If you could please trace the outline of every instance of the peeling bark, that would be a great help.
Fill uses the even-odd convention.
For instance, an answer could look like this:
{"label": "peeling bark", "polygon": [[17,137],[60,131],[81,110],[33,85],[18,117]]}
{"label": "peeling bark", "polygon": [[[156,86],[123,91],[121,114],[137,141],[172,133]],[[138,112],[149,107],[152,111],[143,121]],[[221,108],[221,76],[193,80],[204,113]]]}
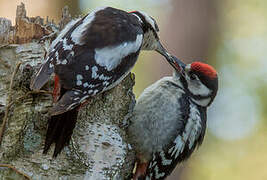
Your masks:
{"label": "peeling bark", "polygon": [[[44,59],[49,39],[43,43],[39,43],[40,38],[53,33],[53,29],[56,25],[51,26],[51,22],[45,21],[39,17],[31,18],[27,17],[24,4],[21,4],[17,10],[16,26],[12,27],[10,21],[4,18],[0,18],[0,124],[2,124],[4,115],[8,106],[10,107],[7,118],[7,122],[0,147],[0,179],[4,179],[8,177],[26,179],[29,177],[33,179],[92,179],[96,180],[113,179],[126,179],[131,172],[134,160],[134,154],[130,149],[123,126],[125,118],[130,114],[135,102],[135,98],[132,89],[134,85],[134,77],[132,73],[120,84],[116,88],[92,98],[86,107],[82,108],[79,113],[78,120],[70,143],[56,159],[52,158],[53,146],[50,152],[46,155],[41,154],[44,143],[48,116],[47,112],[52,105],[52,98],[50,94],[45,92],[34,93],[30,91],[29,87],[32,75],[38,68]],[[63,26],[72,18],[65,7],[59,26]],[[11,75],[15,68],[17,62],[22,62],[20,67],[13,80],[13,85],[10,90]],[[48,92],[52,90],[53,84],[52,80],[43,88]],[[6,101],[9,97],[10,102]]]}

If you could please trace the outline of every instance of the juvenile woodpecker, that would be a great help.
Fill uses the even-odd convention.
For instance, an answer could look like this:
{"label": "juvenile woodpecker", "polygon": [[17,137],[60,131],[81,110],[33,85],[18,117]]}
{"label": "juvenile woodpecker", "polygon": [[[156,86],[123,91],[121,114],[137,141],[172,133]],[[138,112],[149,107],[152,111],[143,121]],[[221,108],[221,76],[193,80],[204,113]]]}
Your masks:
{"label": "juvenile woodpecker", "polygon": [[48,123],[48,127],[45,142],[44,153],[47,153],[52,143],[56,144],[53,156],[56,157],[69,142],[75,126],[79,107],[91,97],[110,89],[115,86],[123,80],[133,67],[141,50],[155,50],[164,56],[171,65],[173,65],[172,59],[165,49],[164,49],[159,40],[158,33],[159,29],[154,19],[145,13],[139,11],[127,12],[109,7],[106,7],[97,9],[83,17],[72,21],[64,28],[56,39],[51,44],[46,60],[42,65],[31,83],[32,90],[39,90],[48,81],[51,74],[55,72],[55,80],[54,97],[55,103],[50,111],[51,117]]}
{"label": "juvenile woodpecker", "polygon": [[137,164],[133,180],[158,180],[165,179],[173,170],[177,164],[189,158],[193,151],[202,143],[205,133],[207,116],[206,112],[208,107],[213,101],[216,95],[218,87],[218,78],[215,69],[209,65],[200,62],[196,62],[186,65],[177,59],[176,68],[172,77],[165,77],[156,82],[144,90],[138,99],[132,115],[130,119],[130,125],[127,130],[130,141],[136,153],[137,159]]}

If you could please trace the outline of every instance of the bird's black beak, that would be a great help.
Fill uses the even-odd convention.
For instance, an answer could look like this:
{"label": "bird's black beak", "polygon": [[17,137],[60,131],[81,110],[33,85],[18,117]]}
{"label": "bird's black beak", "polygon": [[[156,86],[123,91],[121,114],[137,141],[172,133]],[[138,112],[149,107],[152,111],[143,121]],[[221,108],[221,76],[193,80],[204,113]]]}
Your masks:
{"label": "bird's black beak", "polygon": [[171,56],[167,51],[162,45],[160,42],[161,41],[156,42],[158,43],[156,49],[156,51],[165,57],[170,64],[170,60]]}
{"label": "bird's black beak", "polygon": [[173,66],[175,69],[177,71],[183,75],[184,75],[186,64],[176,57],[175,56],[171,56],[172,62],[173,62]]}
{"label": "bird's black beak", "polygon": [[165,57],[169,64],[177,71],[183,74],[185,69],[186,64],[184,63],[179,59],[174,56],[170,55],[167,51],[158,40],[158,45],[156,51]]}

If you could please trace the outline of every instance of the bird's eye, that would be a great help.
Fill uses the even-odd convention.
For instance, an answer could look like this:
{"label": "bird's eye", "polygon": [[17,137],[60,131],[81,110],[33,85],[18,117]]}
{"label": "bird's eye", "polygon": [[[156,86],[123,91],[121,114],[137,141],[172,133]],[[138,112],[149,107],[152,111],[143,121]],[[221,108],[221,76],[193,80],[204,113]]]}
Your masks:
{"label": "bird's eye", "polygon": [[191,80],[196,80],[197,78],[195,74],[191,73],[190,72],[189,76]]}

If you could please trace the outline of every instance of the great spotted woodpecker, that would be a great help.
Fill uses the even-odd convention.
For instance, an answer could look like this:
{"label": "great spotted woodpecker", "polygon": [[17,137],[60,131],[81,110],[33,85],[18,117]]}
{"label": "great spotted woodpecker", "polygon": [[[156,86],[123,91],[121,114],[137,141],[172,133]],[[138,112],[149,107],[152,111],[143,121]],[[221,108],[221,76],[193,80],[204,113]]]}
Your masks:
{"label": "great spotted woodpecker", "polygon": [[72,21],[64,28],[56,39],[52,43],[46,60],[41,66],[31,84],[32,90],[39,90],[48,81],[51,74],[55,72],[55,79],[54,98],[56,102],[50,111],[51,117],[48,124],[48,128],[45,142],[44,153],[47,153],[52,143],[56,144],[53,156],[56,157],[69,142],[75,126],[79,107],[92,96],[96,95],[112,88],[123,80],[133,67],[141,50],[154,50],[163,55],[173,67],[173,61],[171,57],[163,47],[159,40],[158,33],[159,29],[154,19],[145,13],[139,11],[127,12],[110,7],[105,7],[97,9],[83,17]]}
{"label": "great spotted woodpecker", "polygon": [[132,115],[130,119],[130,125],[127,130],[130,141],[136,153],[137,159],[137,164],[133,180],[158,180],[165,179],[173,170],[177,164],[189,158],[193,151],[202,143],[205,133],[207,117],[207,108],[213,101],[217,93],[218,87],[218,78],[215,69],[209,65],[200,62],[196,62],[186,65],[177,59],[176,68],[172,77],[164,77],[144,90],[138,99]]}

